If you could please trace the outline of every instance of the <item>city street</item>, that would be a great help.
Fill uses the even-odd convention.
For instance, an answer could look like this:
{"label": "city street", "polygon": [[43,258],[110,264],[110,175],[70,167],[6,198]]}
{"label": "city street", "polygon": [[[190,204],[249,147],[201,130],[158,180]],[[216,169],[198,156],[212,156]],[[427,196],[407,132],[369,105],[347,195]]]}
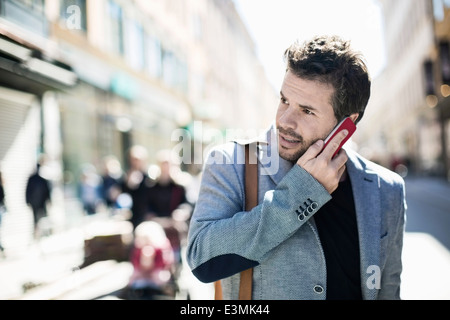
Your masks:
{"label": "city street", "polygon": [[[173,1],[133,1],[111,0],[82,1],[0,0],[0,300],[143,300],[165,284],[164,293],[154,299],[199,300],[214,299],[214,285],[199,283],[185,262],[185,251],[188,215],[182,206],[195,205],[205,162],[232,162],[235,170],[242,159],[215,152],[206,160],[213,148],[223,142],[260,136],[269,126],[282,131],[280,146],[293,153],[323,135],[329,120],[349,115],[358,127],[349,145],[366,158],[390,168],[406,170],[407,217],[402,260],[401,298],[407,300],[450,300],[450,1],[367,0],[331,1],[279,1],[221,0]],[[143,219],[174,216],[159,232],[145,230],[142,242],[136,228]],[[312,288],[329,297],[332,283],[324,278]],[[266,163],[278,159],[273,148],[261,148]],[[229,198],[233,178],[219,194]],[[144,238],[159,235],[161,248],[154,248],[155,241]],[[366,266],[361,266],[361,286],[366,286],[364,275]],[[209,272],[201,251],[199,265]],[[380,200],[367,200],[364,204],[369,209]],[[276,250],[288,243],[281,240],[274,243]],[[273,290],[263,279],[264,292]],[[289,253],[307,248],[304,243]],[[277,272],[287,279],[298,278]],[[338,215],[331,223],[343,220]],[[296,272],[300,264],[292,262]],[[239,241],[238,247],[249,246]],[[228,232],[233,237],[239,232]]]}
{"label": "city street", "polygon": [[408,203],[406,234],[404,249],[404,264],[402,294],[402,299],[414,299],[427,300],[450,299],[450,222],[450,184],[441,179],[429,178],[407,177],[406,182],[407,205]]}
{"label": "city street", "polygon": [[441,179],[429,178],[412,178],[406,178],[406,190],[408,207],[407,216],[407,232],[419,232],[426,233],[431,235],[450,251],[450,184]]}
{"label": "city street", "polygon": [[[120,299],[122,291],[126,286],[133,268],[128,262],[104,261],[95,263],[85,268],[78,268],[83,261],[83,228],[75,228],[62,233],[43,238],[40,243],[29,247],[25,250],[10,257],[0,258],[0,300],[73,300]],[[407,199],[408,203],[407,226],[404,247],[404,267],[401,294],[403,300],[450,300],[450,250],[450,238],[448,230],[450,223],[450,184],[433,178],[407,178]],[[176,298],[198,300],[213,299],[213,289],[211,284],[202,284],[196,280],[185,265],[178,283],[181,290]],[[28,288],[27,293],[22,292],[24,287]]]}

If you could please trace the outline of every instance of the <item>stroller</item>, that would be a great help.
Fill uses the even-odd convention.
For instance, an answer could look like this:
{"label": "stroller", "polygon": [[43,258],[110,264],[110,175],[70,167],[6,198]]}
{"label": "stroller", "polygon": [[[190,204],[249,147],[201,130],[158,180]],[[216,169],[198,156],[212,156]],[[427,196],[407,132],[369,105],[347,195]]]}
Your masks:
{"label": "stroller", "polygon": [[158,222],[152,221],[144,221],[136,227],[133,246],[131,250],[130,258],[133,268],[133,272],[130,278],[127,290],[127,298],[131,300],[149,300],[174,299],[178,290],[175,277],[177,265],[172,245],[163,227]]}

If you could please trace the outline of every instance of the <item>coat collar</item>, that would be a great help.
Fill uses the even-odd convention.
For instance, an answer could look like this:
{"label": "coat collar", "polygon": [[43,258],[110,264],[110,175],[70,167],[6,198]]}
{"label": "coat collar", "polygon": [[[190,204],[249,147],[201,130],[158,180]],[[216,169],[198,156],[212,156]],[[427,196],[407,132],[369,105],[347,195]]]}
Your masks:
{"label": "coat collar", "polygon": [[247,140],[239,139],[241,140],[235,140],[236,143],[243,145],[256,142],[258,143],[258,156],[260,167],[260,175],[268,175],[276,186],[290,170],[294,166],[291,162],[283,159],[279,156],[278,149],[278,138],[274,123],[262,134],[255,138]]}
{"label": "coat collar", "polygon": [[278,143],[278,136],[274,123],[267,132],[266,134],[261,137],[260,142],[260,149],[259,158],[261,165],[261,173],[269,176],[276,186],[293,167],[293,163],[284,159],[279,156]]}

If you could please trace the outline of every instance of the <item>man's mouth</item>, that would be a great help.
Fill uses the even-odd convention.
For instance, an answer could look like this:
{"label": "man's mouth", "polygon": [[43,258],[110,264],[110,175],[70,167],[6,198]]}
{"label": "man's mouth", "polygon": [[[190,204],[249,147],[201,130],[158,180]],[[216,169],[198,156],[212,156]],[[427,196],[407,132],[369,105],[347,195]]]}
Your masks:
{"label": "man's mouth", "polygon": [[294,138],[288,135],[285,135],[280,133],[279,136],[279,142],[281,147],[286,148],[294,148],[298,146],[298,145],[302,143],[302,140],[297,138]]}
{"label": "man's mouth", "polygon": [[290,143],[298,143],[302,141],[294,139],[290,139],[287,137],[283,137],[282,135],[282,138],[286,141]]}

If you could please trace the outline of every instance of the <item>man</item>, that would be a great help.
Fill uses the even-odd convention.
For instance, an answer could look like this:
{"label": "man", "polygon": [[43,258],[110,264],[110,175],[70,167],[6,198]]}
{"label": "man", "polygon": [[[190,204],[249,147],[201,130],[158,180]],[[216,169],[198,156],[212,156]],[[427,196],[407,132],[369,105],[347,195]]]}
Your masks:
{"label": "man", "polygon": [[25,193],[25,198],[26,202],[31,208],[33,212],[34,232],[34,237],[37,241],[41,235],[39,232],[39,225],[39,221],[43,218],[47,217],[47,205],[51,203],[51,191],[52,187],[50,181],[41,175],[41,170],[43,161],[42,159],[37,163],[35,172],[31,174],[27,181]]}
{"label": "man", "polygon": [[5,199],[5,194],[3,184],[2,173],[0,170],[0,250],[3,254],[4,253],[4,249],[1,243],[2,238],[1,237],[1,231],[2,215],[6,212]]}
{"label": "man", "polygon": [[155,178],[154,182],[150,189],[148,205],[149,207],[149,215],[157,217],[171,217],[175,210],[188,205],[186,197],[186,191],[185,187],[174,180],[173,165],[171,159],[170,151],[162,150],[157,155],[158,164],[160,171],[159,176]]}
{"label": "man", "polygon": [[131,211],[132,215],[130,219],[133,225],[134,229],[142,222],[145,221],[145,215],[147,214],[148,198],[149,189],[151,184],[151,180],[147,173],[147,165],[148,153],[146,148],[140,145],[133,145],[128,151],[129,168],[124,177],[121,188],[123,192],[129,194],[132,200],[132,204]]}
{"label": "man", "polygon": [[149,191],[148,206],[148,211],[147,218],[156,221],[163,227],[166,234],[169,239],[175,255],[176,261],[181,263],[181,245],[186,242],[188,227],[188,221],[190,217],[192,209],[186,198],[186,190],[184,186],[177,181],[177,172],[171,158],[171,152],[168,150],[160,150],[157,155],[158,166],[160,170],[159,174],[155,179]]}
{"label": "man", "polygon": [[280,101],[276,117],[277,140],[272,141],[270,132],[258,152],[260,161],[274,143],[278,145],[278,154],[270,156],[279,162],[278,170],[269,174],[268,165],[259,161],[258,205],[249,212],[244,212],[243,164],[235,159],[244,147],[236,143],[229,143],[213,150],[205,166],[200,194],[190,225],[187,258],[193,272],[201,281],[210,282],[221,279],[224,299],[238,299],[240,271],[253,267],[252,299],[400,299],[401,257],[406,208],[404,182],[400,176],[365,159],[353,151],[343,149],[333,158],[332,156],[347,132],[339,133],[323,151],[324,140],[337,123],[348,115],[356,124],[361,120],[370,96],[370,78],[362,58],[352,50],[348,42],[334,36],[330,37],[316,37],[303,45],[293,44],[285,53],[287,68],[280,95]]}

